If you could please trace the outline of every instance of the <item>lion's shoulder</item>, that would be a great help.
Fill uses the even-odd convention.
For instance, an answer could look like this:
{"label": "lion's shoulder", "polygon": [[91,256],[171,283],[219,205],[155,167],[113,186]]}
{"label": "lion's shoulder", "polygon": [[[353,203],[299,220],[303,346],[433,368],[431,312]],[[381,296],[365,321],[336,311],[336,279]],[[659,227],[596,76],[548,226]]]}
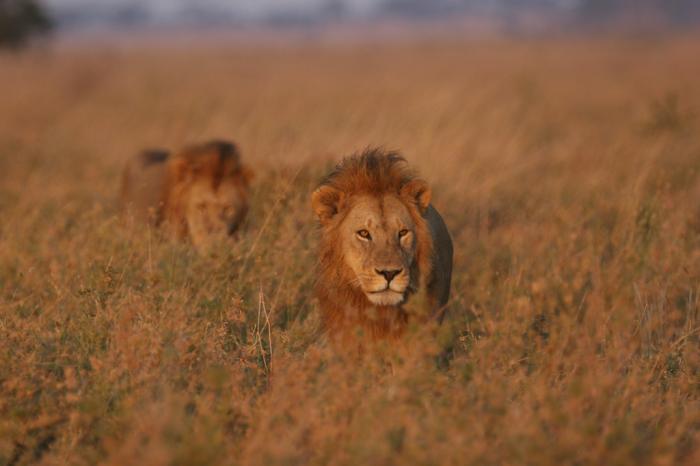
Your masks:
{"label": "lion's shoulder", "polygon": [[168,151],[161,149],[147,149],[138,153],[127,161],[122,178],[120,197],[122,208],[134,216],[156,222],[160,216],[160,210],[164,201],[167,182],[167,162],[170,156]]}
{"label": "lion's shoulder", "polygon": [[426,210],[424,217],[429,228],[432,244],[432,265],[431,278],[427,286],[430,294],[441,309],[441,314],[449,298],[453,261],[453,244],[451,236],[447,227],[442,217],[435,207],[431,203]]}

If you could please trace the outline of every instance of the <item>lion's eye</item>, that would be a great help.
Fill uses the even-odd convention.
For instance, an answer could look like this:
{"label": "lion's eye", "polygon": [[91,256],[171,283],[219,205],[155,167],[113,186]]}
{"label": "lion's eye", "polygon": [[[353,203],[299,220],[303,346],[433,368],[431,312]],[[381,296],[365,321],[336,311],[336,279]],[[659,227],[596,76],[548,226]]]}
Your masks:
{"label": "lion's eye", "polygon": [[360,229],[362,230],[358,230],[356,233],[359,237],[365,240],[370,240],[371,238],[371,236],[368,230],[364,229]]}
{"label": "lion's eye", "polygon": [[401,229],[398,234],[399,238],[402,238],[408,234],[410,232],[406,229]]}

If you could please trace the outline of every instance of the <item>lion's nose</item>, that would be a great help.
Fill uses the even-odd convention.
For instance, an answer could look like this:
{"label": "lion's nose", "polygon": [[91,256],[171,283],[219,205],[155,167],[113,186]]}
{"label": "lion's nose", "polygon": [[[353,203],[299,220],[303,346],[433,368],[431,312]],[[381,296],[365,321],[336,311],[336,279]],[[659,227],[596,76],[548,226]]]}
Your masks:
{"label": "lion's nose", "polygon": [[376,273],[377,273],[384,276],[387,281],[387,283],[390,283],[394,277],[395,277],[402,272],[402,269],[381,270],[375,269]]}

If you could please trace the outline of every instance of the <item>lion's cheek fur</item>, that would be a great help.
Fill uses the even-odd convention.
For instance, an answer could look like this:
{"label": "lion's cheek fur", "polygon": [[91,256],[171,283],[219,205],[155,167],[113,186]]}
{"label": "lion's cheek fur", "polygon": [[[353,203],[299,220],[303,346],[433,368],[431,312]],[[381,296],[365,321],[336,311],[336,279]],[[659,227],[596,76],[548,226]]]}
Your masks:
{"label": "lion's cheek fur", "polygon": [[401,301],[393,305],[386,305],[371,302],[360,286],[358,277],[344,256],[344,250],[335,238],[337,238],[332,229],[328,228],[322,233],[319,267],[319,279],[316,286],[316,294],[319,301],[322,323],[326,331],[333,336],[361,333],[372,339],[377,339],[399,337],[405,329],[409,316],[403,306],[420,284],[418,261],[411,263],[409,283],[404,292]]}

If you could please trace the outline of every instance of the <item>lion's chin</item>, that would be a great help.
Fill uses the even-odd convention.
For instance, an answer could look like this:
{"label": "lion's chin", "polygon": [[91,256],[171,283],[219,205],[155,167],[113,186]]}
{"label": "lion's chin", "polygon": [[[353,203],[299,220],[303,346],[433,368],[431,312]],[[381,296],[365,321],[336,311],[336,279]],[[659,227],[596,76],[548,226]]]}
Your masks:
{"label": "lion's chin", "polygon": [[401,304],[404,300],[404,294],[389,289],[379,292],[375,292],[365,293],[370,302],[376,305],[387,306],[391,306]]}

